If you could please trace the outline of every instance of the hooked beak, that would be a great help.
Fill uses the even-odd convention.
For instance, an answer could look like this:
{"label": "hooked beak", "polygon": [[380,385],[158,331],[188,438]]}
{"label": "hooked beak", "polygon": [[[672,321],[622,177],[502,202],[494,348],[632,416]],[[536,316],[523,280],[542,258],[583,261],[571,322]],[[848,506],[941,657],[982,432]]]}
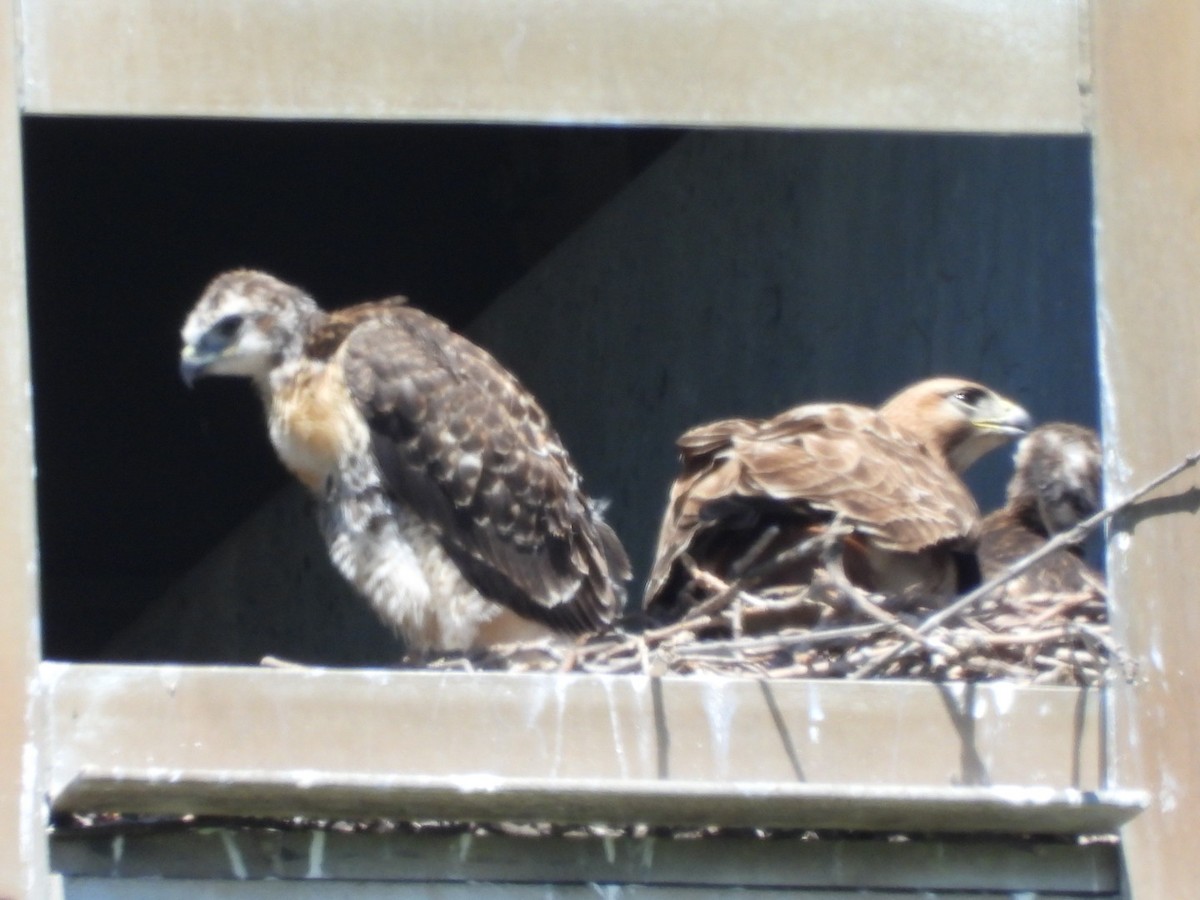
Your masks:
{"label": "hooked beak", "polygon": [[969,439],[962,441],[948,453],[948,458],[952,469],[959,473],[964,472],[985,454],[1027,433],[1032,427],[1031,417],[1022,407],[998,395],[992,395],[986,402],[978,407],[971,416],[971,435]]}
{"label": "hooked beak", "polygon": [[1033,427],[1032,419],[1026,410],[1014,403],[998,397],[993,409],[988,410],[988,415],[976,419],[975,424],[978,428],[1007,437],[1015,438],[1027,434]]}
{"label": "hooked beak", "polygon": [[198,378],[203,376],[212,359],[199,356],[191,345],[185,345],[181,351],[180,366],[180,374],[186,386],[191,389]]}

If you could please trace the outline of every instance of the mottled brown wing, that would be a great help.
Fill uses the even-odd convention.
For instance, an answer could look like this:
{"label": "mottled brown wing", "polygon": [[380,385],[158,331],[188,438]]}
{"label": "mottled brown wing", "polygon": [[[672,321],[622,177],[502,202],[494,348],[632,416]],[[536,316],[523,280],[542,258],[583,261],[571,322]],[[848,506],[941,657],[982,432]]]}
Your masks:
{"label": "mottled brown wing", "polygon": [[885,550],[913,552],[950,541],[975,538],[980,512],[963,482],[908,434],[889,424],[872,409],[845,404],[815,404],[792,409],[766,422],[753,439],[741,442],[738,453],[742,468],[737,490],[745,495],[764,495],[784,503],[801,504],[843,518]]}
{"label": "mottled brown wing", "polygon": [[630,576],[628,560],[620,542],[583,493],[577,473],[541,408],[530,394],[487,353],[430,316],[409,307],[395,307],[383,317],[362,323],[349,336],[340,357],[351,396],[370,425],[373,449],[390,492],[428,521],[466,577],[482,594],[553,627],[574,631],[598,629],[610,621],[623,603],[623,582]]}
{"label": "mottled brown wing", "polygon": [[755,420],[731,419],[698,426],[682,434],[676,442],[681,452],[682,471],[671,486],[667,505],[660,528],[652,570],[648,580],[643,600],[644,606],[652,606],[665,586],[679,557],[688,550],[702,523],[701,512],[709,501],[729,494],[736,487],[737,465],[727,458],[735,435],[748,436],[761,424]]}
{"label": "mottled brown wing", "polygon": [[354,329],[363,323],[378,319],[385,318],[407,304],[407,298],[400,295],[382,300],[359,304],[329,313],[310,333],[305,342],[304,353],[309,358],[322,361],[330,359],[346,340]]}
{"label": "mottled brown wing", "polygon": [[935,545],[973,539],[978,522],[978,507],[962,482],[915,441],[866,408],[840,404],[815,404],[794,408],[768,421],[732,420],[694,428],[680,439],[684,470],[673,485],[645,598],[647,608],[655,604],[667,586],[678,558],[691,550],[700,535],[727,526],[731,518],[772,507],[815,520],[840,516],[884,549],[915,552]]}

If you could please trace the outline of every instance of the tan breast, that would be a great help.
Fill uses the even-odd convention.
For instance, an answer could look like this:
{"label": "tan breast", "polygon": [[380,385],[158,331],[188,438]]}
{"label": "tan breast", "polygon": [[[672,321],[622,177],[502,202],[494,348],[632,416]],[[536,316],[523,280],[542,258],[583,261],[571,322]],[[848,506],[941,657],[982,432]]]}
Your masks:
{"label": "tan breast", "polygon": [[367,426],[355,407],[345,387],[340,366],[309,362],[302,365],[278,383],[273,393],[269,421],[270,437],[282,463],[314,493],[322,492],[328,476],[347,454],[365,450],[368,442]]}

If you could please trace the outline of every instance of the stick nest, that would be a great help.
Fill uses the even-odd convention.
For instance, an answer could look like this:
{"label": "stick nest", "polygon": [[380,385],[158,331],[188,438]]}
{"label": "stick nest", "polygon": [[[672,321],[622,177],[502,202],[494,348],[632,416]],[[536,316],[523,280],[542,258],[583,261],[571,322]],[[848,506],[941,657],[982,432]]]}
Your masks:
{"label": "stick nest", "polygon": [[1099,685],[1114,677],[1132,677],[1132,665],[1110,634],[1102,584],[1077,593],[1024,596],[1016,603],[1000,590],[983,593],[970,607],[925,627],[945,610],[920,599],[883,597],[864,592],[820,569],[811,583],[752,592],[736,581],[729,585],[693,566],[691,588],[695,602],[688,614],[673,624],[641,630],[623,627],[567,643],[549,641],[500,647],[481,657],[435,660],[432,668],[615,674],[708,674],[757,677],[906,678],[973,681],[1002,679],[1025,684]]}

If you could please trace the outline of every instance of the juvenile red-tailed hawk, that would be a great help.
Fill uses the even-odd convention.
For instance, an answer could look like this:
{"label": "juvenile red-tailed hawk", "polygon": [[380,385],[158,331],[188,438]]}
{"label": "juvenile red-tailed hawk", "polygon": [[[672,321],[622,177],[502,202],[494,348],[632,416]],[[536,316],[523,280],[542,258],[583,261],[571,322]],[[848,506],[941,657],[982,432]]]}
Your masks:
{"label": "juvenile red-tailed hawk", "polygon": [[[987,581],[1045,544],[1053,535],[1069,529],[1100,509],[1102,458],[1100,442],[1094,430],[1074,424],[1057,422],[1040,425],[1021,441],[1015,453],[1015,471],[1008,485],[1006,504],[983,519],[978,552],[983,578]],[[1038,598],[1046,603],[1070,594],[1092,595],[1103,584],[1102,577],[1085,563],[1081,546],[1068,546],[1055,551],[1026,572],[1006,582],[995,593],[1013,605]]]}
{"label": "juvenile red-tailed hawk", "polygon": [[282,462],[318,499],[320,527],[334,565],[415,652],[468,650],[560,632],[580,632],[605,628],[622,606],[630,566],[619,540],[584,493],[579,476],[536,399],[490,355],[437,320],[395,298],[326,313],[303,291],[262,272],[239,270],[220,274],[206,289],[182,328],[181,372],[189,384],[201,376],[239,376],[251,379],[264,403],[270,439]]}
{"label": "juvenile red-tailed hawk", "polygon": [[[958,475],[984,454],[1027,431],[1031,423],[1025,410],[981,385],[958,378],[935,378],[916,383],[888,400],[878,411],[850,404],[807,404],[765,420],[734,419],[698,426],[679,438],[683,471],[672,486],[644,602],[654,618],[673,618],[693,603],[687,562],[724,580],[748,551],[766,559],[823,532],[835,520],[851,531],[839,544],[844,575],[857,586],[887,595],[945,597],[957,592],[961,572],[975,569],[969,556],[977,536],[979,513],[974,499]],[[780,582],[803,584],[812,577],[812,557],[796,560],[792,570],[778,573]]]}

